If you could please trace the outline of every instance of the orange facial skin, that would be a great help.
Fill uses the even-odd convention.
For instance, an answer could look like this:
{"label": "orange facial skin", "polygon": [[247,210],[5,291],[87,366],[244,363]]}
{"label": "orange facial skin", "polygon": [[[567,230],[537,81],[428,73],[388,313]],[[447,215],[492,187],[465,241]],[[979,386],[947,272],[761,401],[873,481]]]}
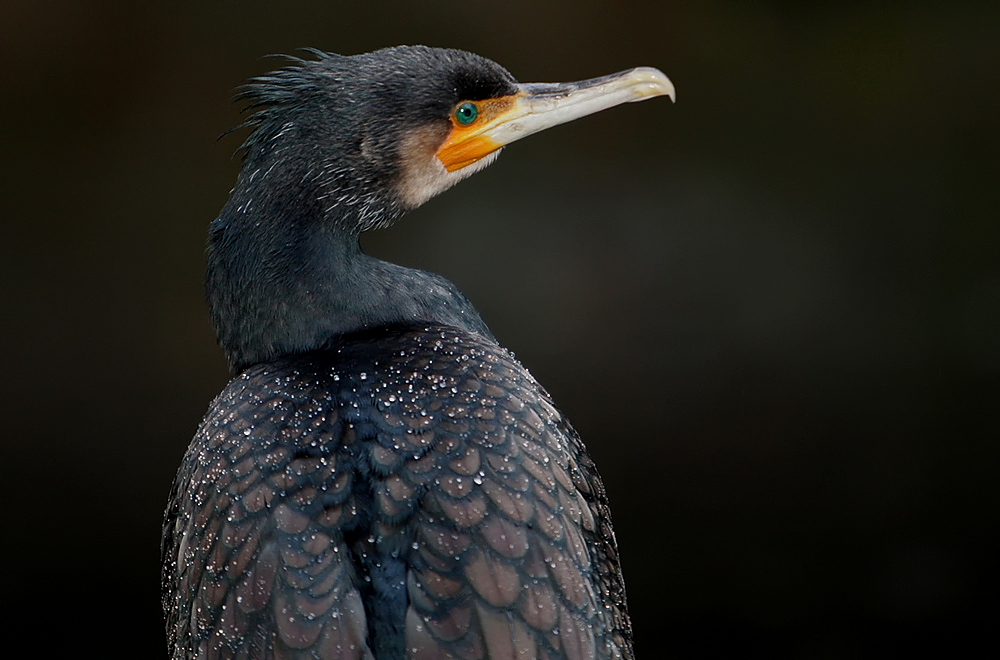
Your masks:
{"label": "orange facial skin", "polygon": [[447,138],[437,152],[437,157],[450,173],[474,163],[505,146],[488,136],[489,130],[503,121],[503,116],[513,108],[519,95],[516,94],[472,102],[477,106],[478,114],[475,120],[469,124],[461,124],[456,120],[454,111],[451,116],[452,128]]}

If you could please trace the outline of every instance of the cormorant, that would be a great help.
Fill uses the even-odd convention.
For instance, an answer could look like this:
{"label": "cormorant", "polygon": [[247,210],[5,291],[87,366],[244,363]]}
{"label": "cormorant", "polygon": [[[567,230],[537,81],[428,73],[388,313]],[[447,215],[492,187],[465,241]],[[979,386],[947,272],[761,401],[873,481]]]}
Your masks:
{"label": "cormorant", "polygon": [[475,309],[454,285],[438,275],[385,263],[362,252],[359,233],[383,226],[492,162],[501,147],[531,133],[625,102],[674,93],[669,79],[648,67],[570,84],[519,84],[502,66],[472,53],[418,46],[390,48],[350,57],[310,50],[312,57],[250,81],[242,93],[253,113],[237,185],[210,229],[206,291],[217,336],[236,375],[211,405],[181,464],[172,489],[163,527],[162,600],[171,659],[229,658],[574,660],[634,657],[624,589],[605,491],[581,440],[541,386],[495,339]]}

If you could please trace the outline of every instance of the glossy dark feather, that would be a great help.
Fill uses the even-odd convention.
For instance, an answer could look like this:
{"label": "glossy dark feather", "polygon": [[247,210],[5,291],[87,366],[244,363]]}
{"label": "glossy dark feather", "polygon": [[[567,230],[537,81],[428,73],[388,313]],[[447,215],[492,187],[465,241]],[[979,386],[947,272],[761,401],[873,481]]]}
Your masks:
{"label": "glossy dark feather", "polygon": [[392,327],[347,338],[336,348],[258,365],[238,376],[214,402],[184,460],[166,521],[164,602],[173,658],[472,659],[543,658],[572,660],[631,657],[630,634],[615,543],[602,484],[576,433],[525,369],[495,343],[450,327]]}

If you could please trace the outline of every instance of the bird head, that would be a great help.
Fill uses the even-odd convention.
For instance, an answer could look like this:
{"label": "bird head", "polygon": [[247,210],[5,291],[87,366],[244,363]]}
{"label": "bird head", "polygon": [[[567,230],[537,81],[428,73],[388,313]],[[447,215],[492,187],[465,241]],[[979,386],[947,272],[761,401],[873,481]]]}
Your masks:
{"label": "bird head", "polygon": [[[519,83],[508,71],[491,60],[465,51],[401,45],[351,57],[310,50],[316,59],[294,59],[290,66],[251,80],[241,93],[256,113],[245,123],[256,129],[244,145],[245,165],[241,180],[267,176],[276,171],[291,179],[286,186],[269,186],[274,191],[295,187],[311,197],[312,207],[359,231],[386,224],[491,163],[505,145],[536,132],[616,105],[662,95],[674,96],[673,84],[656,69],[640,68],[576,83]],[[299,199],[295,207],[304,208],[307,201]]]}

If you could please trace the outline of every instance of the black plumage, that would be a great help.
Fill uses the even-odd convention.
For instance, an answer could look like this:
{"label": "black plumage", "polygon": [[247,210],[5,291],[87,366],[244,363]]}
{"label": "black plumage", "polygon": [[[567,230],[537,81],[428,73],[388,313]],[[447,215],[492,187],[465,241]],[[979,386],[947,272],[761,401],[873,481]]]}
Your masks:
{"label": "black plumage", "polygon": [[[239,182],[211,230],[207,287],[213,321],[236,376],[212,405],[185,456],[170,495],[163,533],[163,600],[170,657],[178,658],[442,658],[631,658],[631,635],[615,541],[601,480],[576,433],[530,374],[493,338],[480,316],[455,286],[439,276],[386,263],[362,253],[358,240],[361,230],[387,225],[407,210],[490,162],[499,138],[452,172],[442,146],[465,134],[454,109],[471,101],[487,115],[494,99],[505,113],[523,97],[554,92],[521,84],[490,60],[459,51],[401,47],[349,58],[321,53],[251,82],[244,93],[254,110]],[[577,83],[559,93],[595,86]]]}

